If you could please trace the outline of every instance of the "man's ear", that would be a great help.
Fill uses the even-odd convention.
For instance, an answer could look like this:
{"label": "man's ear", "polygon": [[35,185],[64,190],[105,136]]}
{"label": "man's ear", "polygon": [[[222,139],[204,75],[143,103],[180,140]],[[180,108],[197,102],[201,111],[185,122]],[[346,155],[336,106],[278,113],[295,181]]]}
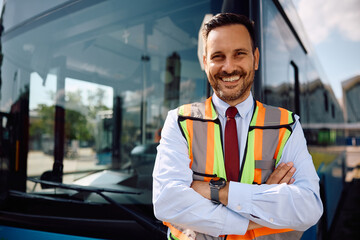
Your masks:
{"label": "man's ear", "polygon": [[259,57],[260,53],[259,55],[259,50],[257,47],[254,52],[254,66],[255,70],[258,70],[259,66],[259,61],[260,55]]}
{"label": "man's ear", "polygon": [[205,72],[207,71],[207,64],[206,55],[203,55],[203,64]]}

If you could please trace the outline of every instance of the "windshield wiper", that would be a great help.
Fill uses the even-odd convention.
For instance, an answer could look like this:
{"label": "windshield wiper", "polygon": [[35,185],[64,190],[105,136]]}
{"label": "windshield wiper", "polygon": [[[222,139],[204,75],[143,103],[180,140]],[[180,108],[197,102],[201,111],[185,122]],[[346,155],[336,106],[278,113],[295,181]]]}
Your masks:
{"label": "windshield wiper", "polygon": [[37,179],[35,178],[27,178],[27,180],[37,183],[43,184],[54,187],[58,188],[74,190],[76,191],[83,192],[97,193],[98,194],[104,192],[112,193],[125,194],[132,194],[139,195],[144,193],[142,192],[136,192],[126,191],[108,188],[100,188],[96,187],[86,186],[71,184],[67,184],[56,182],[49,181]]}
{"label": "windshield wiper", "polygon": [[165,237],[167,235],[166,230],[162,226],[158,224],[152,219],[120,204],[110,197],[104,194],[104,192],[110,193],[127,194],[134,194],[139,195],[143,192],[135,192],[125,191],[107,188],[101,188],[71,184],[63,184],[63,183],[47,181],[33,178],[28,178],[28,180],[37,183],[45,184],[49,186],[66,189],[73,190],[80,192],[88,192],[97,194],[110,203],[110,204],[119,208],[130,215],[138,224],[142,226],[146,229],[152,232],[159,234],[161,237]]}

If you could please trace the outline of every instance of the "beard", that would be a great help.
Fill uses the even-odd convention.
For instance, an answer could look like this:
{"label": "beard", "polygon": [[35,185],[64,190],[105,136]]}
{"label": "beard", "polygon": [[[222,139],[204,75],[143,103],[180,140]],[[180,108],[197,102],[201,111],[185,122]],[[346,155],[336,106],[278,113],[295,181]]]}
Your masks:
{"label": "beard", "polygon": [[[221,99],[226,102],[233,101],[240,99],[244,99],[250,90],[252,86],[254,79],[255,72],[254,67],[248,72],[246,72],[246,71],[242,69],[236,70],[231,73],[222,72],[214,75],[210,81],[209,81],[214,91],[220,99]],[[224,86],[219,83],[223,80],[220,79],[226,77],[231,77],[234,76],[240,76],[239,81],[240,81],[238,85],[232,86]],[[228,93],[224,90],[230,90],[233,89],[237,89],[236,91],[231,94]]]}

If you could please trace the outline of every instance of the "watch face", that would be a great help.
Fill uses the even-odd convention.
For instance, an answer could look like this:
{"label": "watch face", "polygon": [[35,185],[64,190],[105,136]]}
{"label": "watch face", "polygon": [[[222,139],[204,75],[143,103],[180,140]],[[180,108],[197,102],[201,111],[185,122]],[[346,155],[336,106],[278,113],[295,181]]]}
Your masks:
{"label": "watch face", "polygon": [[226,182],[224,178],[216,177],[215,177],[210,180],[210,184],[214,186],[222,187],[226,185]]}

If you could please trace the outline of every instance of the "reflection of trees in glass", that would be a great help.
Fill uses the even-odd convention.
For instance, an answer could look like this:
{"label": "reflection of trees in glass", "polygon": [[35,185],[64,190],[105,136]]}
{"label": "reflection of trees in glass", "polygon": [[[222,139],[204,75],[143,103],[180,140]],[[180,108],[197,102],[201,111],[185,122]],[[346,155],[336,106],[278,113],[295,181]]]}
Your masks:
{"label": "reflection of trees in glass", "polygon": [[89,141],[94,138],[91,132],[90,134],[90,129],[92,129],[91,123],[87,121],[86,114],[88,112],[87,108],[89,108],[83,104],[81,93],[83,92],[80,90],[73,92],[67,92],[65,98],[65,107],[66,105],[65,112],[65,135],[66,139],[71,140]]}
{"label": "reflection of trees in glass", "polygon": [[65,115],[65,131],[66,139],[71,140],[89,141],[93,139],[93,135],[90,130],[91,129],[92,129],[91,125],[89,124],[85,116],[79,112],[69,109],[67,109]]}
{"label": "reflection of trees in glass", "polygon": [[[94,91],[88,91],[87,100],[87,104],[84,103],[81,90],[66,93],[65,102],[65,138],[68,140],[75,140],[84,141],[90,143],[94,143],[94,133],[96,113],[102,110],[110,110],[104,103],[105,95],[105,90],[99,88]],[[31,121],[31,124],[29,132],[32,139],[41,139],[41,136],[48,135],[53,139],[55,109],[55,105],[49,106],[45,104],[39,104],[35,111],[37,117]],[[50,99],[54,99],[55,93],[53,92],[49,92]]]}
{"label": "reflection of trees in glass", "polygon": [[104,102],[105,98],[105,90],[101,88],[98,88],[94,91],[88,91],[87,94],[88,108],[89,112],[88,116],[93,119],[95,119],[96,115],[99,111],[105,110],[109,110],[109,109],[105,104]]}
{"label": "reflection of trees in glass", "polygon": [[35,137],[36,136],[41,136],[41,134],[52,134],[54,127],[54,118],[55,110],[54,105],[52,106],[48,106],[44,104],[39,104],[37,108],[37,112],[38,118],[32,121],[29,132],[31,136]]}

